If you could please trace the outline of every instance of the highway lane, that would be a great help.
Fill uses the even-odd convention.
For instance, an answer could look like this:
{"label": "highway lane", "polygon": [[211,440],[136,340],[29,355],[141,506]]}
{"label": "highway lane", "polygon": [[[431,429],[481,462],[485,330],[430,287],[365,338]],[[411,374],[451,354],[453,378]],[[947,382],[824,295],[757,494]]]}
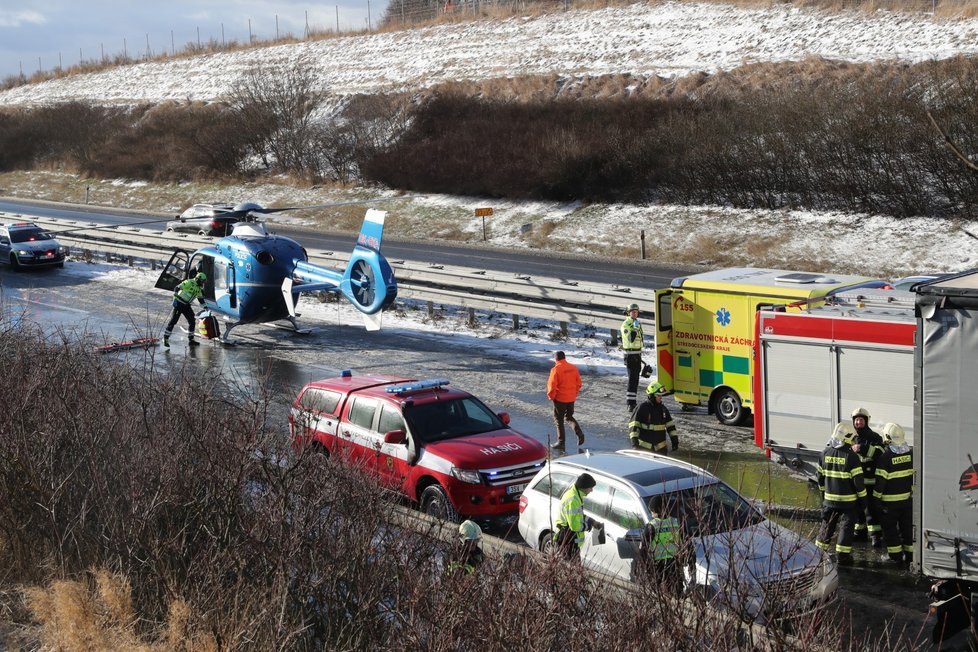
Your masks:
{"label": "highway lane", "polygon": [[[668,286],[674,278],[690,273],[689,268],[656,265],[650,261],[613,259],[604,257],[591,257],[534,250],[496,247],[485,243],[463,243],[395,238],[388,235],[384,239],[382,251],[389,260],[411,260],[444,265],[473,267],[524,275],[548,276],[574,281],[618,285],[624,287],[659,288]],[[169,214],[159,214],[74,204],[59,204],[2,197],[0,201],[0,211],[55,218],[90,221],[108,225],[139,225],[144,228],[164,228],[166,222],[173,217]],[[271,223],[268,227],[275,233],[295,239],[305,247],[333,251],[345,251],[353,248],[355,235],[351,233],[330,232]]]}

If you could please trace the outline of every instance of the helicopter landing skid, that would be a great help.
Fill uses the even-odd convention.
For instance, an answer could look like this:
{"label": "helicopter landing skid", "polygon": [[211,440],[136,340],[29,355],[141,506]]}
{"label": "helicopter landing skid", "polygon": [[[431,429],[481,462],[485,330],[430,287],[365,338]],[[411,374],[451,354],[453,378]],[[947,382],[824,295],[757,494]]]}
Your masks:
{"label": "helicopter landing skid", "polygon": [[280,324],[276,323],[272,323],[270,324],[276,328],[292,331],[297,334],[304,335],[312,334],[314,331],[310,328],[300,328],[294,319],[289,319],[291,325]]}

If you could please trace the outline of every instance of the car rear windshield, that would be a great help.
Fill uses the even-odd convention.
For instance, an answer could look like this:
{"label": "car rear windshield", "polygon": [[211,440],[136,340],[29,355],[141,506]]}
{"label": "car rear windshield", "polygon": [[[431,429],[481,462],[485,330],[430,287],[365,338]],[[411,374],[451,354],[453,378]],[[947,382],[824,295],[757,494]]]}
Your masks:
{"label": "car rear windshield", "polygon": [[14,229],[10,231],[10,239],[12,243],[22,243],[26,242],[52,240],[53,236],[49,233],[39,228],[24,228],[22,229]]}
{"label": "car rear windshield", "polygon": [[498,417],[483,404],[473,397],[434,401],[420,404],[406,404],[403,409],[403,414],[413,435],[423,442],[431,442],[494,431],[505,427]]}
{"label": "car rear windshield", "polygon": [[[752,505],[731,488],[721,482],[711,484],[671,493],[665,495],[666,514],[678,519],[685,535],[693,537],[705,536],[742,529],[762,522],[764,518]],[[651,510],[652,504],[652,497],[648,499]]]}

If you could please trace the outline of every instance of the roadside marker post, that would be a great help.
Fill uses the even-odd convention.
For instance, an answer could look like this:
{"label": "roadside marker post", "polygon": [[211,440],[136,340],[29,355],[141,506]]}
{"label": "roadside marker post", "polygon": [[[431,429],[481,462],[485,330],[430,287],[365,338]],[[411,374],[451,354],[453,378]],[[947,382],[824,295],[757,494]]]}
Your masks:
{"label": "roadside marker post", "polygon": [[485,217],[493,215],[493,208],[489,207],[485,207],[481,208],[475,208],[475,217],[482,217],[483,235],[483,240],[486,241],[487,239],[486,224]]}

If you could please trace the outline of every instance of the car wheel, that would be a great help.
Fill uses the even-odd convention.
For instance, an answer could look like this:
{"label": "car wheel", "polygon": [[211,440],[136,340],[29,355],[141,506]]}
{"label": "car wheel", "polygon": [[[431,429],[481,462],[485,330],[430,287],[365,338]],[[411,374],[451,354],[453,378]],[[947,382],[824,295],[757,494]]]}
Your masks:
{"label": "car wheel", "polygon": [[319,458],[324,461],[328,461],[330,457],[330,452],[328,448],[321,443],[316,442],[313,449],[317,456]]}
{"label": "car wheel", "polygon": [[555,541],[554,541],[552,532],[545,530],[540,536],[538,548],[542,553],[548,557],[555,556],[558,552],[558,547]]}
{"label": "car wheel", "polygon": [[720,391],[715,398],[714,410],[717,418],[721,424],[734,426],[741,425],[745,422],[748,411],[743,405],[740,397],[734,390],[727,388]]}
{"label": "car wheel", "polygon": [[65,264],[64,262],[58,262],[56,266],[57,268],[62,269],[64,268]]}
{"label": "car wheel", "polygon": [[11,253],[9,259],[10,265],[13,271],[17,272],[21,271],[22,268],[17,257],[15,253]]}
{"label": "car wheel", "polygon": [[202,236],[206,236],[208,235],[208,231],[201,229],[202,230],[198,230],[198,235]]}
{"label": "car wheel", "polygon": [[422,492],[420,501],[421,509],[427,515],[443,520],[454,522],[459,522],[460,518],[459,514],[451,503],[445,491],[438,485],[431,485]]}
{"label": "car wheel", "polygon": [[174,232],[174,228],[171,226],[167,226],[165,230],[168,232]]}

